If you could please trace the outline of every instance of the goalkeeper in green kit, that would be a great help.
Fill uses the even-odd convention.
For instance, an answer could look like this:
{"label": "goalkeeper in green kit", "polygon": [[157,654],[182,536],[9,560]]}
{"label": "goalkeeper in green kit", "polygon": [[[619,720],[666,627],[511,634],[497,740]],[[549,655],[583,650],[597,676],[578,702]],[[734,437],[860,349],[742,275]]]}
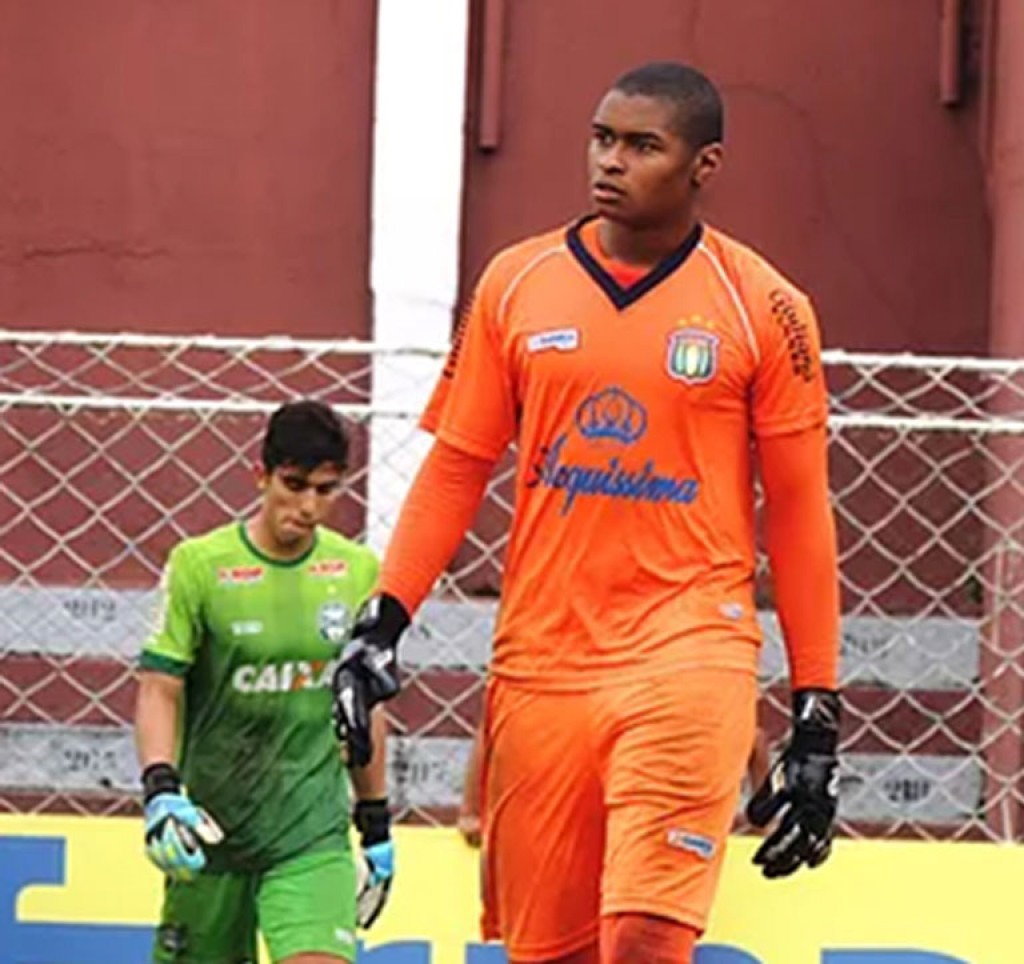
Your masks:
{"label": "goalkeeper in green kit", "polygon": [[[319,402],[301,401],[282,406],[270,418],[263,444],[259,481],[263,500],[256,515],[179,543],[170,554],[162,584],[162,611],[143,650],[135,730],[143,781],[146,854],[166,876],[166,892],[152,960],[188,964],[244,964],[257,960],[257,931],[263,934],[274,963],[329,964],[356,959],[356,926],[370,926],[386,899],[394,868],[386,787],[383,716],[373,718],[375,754],[366,765],[346,771],[331,725],[331,677],[342,647],[348,642],[356,613],[374,588],[379,563],[371,551],[320,525],[341,489],[349,442],[335,413]],[[349,775],[356,798],[352,819],[360,836],[361,854],[354,861],[349,842]]]}

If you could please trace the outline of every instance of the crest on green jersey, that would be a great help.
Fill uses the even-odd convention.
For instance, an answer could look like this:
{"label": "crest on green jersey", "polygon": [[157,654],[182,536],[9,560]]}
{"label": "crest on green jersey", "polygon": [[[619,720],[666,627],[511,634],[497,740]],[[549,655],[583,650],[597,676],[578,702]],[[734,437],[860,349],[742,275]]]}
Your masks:
{"label": "crest on green jersey", "polygon": [[344,603],[337,601],[332,601],[321,605],[318,616],[318,625],[321,636],[328,643],[334,645],[340,645],[347,641],[351,633],[353,622],[350,608]]}

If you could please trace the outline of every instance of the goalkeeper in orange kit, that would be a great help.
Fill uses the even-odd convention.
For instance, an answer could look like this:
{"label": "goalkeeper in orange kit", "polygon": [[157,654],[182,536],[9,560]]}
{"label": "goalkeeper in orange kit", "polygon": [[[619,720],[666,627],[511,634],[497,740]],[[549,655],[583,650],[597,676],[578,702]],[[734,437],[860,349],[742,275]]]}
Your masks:
{"label": "goalkeeper in orange kit", "polygon": [[359,624],[334,680],[338,732],[363,759],[369,751],[366,708],[398,692],[397,642],[474,519],[492,468],[512,440],[519,446],[516,498],[484,713],[482,781],[485,935],[503,940],[512,964],[686,964],[706,924],[754,735],[760,631],[755,605],[754,483],[759,473],[766,502],[765,535],[793,687],[792,734],[771,782],[755,794],[747,811],[756,824],[778,820],[754,858],[769,878],[821,863],[828,856],[836,808],[838,607],[836,540],[827,487],[826,398],[816,318],[807,296],[759,255],[701,220],[697,203],[722,164],[723,109],[717,90],[703,74],[682,64],[654,63],[629,71],[603,97],[592,119],[589,157],[592,211],[572,224],[500,251],[485,270],[423,421],[436,438],[409,494],[383,566],[378,596]]}

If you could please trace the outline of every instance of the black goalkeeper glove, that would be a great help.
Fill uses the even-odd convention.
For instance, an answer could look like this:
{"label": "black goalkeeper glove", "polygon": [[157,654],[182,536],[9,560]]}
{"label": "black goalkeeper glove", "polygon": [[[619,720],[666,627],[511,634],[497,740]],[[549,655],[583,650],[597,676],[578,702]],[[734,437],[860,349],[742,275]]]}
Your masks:
{"label": "black goalkeeper glove", "polygon": [[773,766],[766,780],[749,801],[746,810],[747,819],[753,826],[764,827],[779,815],[779,824],[757,850],[753,860],[767,878],[786,877],[804,864],[811,868],[820,866],[830,855],[838,797],[838,764],[837,753],[840,707],[839,694],[832,690],[804,689],[793,693],[793,728],[790,743]]}
{"label": "black goalkeeper glove", "polygon": [[357,921],[360,928],[367,929],[375,922],[387,902],[395,873],[395,853],[390,831],[391,821],[387,798],[371,800],[360,800],[356,804],[353,816],[353,821],[360,835],[361,856],[357,863]]}
{"label": "black goalkeeper glove", "polygon": [[345,649],[332,679],[333,699],[333,715],[336,735],[347,751],[347,758],[349,766],[365,766],[371,761],[373,749],[371,735],[370,712],[376,704],[394,697],[399,691],[397,648],[400,637],[410,623],[410,617],[397,599],[385,593],[369,599],[358,614],[351,641]]}

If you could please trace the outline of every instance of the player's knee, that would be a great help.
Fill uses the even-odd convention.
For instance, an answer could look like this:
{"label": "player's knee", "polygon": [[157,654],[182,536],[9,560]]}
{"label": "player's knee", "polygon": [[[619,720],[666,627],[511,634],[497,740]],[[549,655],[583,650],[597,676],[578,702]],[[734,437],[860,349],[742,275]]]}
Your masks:
{"label": "player's knee", "polygon": [[[547,960],[542,964],[600,964],[600,954],[598,944],[593,944],[557,958]],[[513,959],[511,959],[509,964],[523,964]]]}
{"label": "player's knee", "polygon": [[636,913],[608,915],[602,922],[600,964],[691,964],[698,933],[692,927],[661,917]]}
{"label": "player's knee", "polygon": [[281,960],[279,964],[351,964],[351,959],[332,954],[318,953],[301,953],[296,955],[290,956]]}

